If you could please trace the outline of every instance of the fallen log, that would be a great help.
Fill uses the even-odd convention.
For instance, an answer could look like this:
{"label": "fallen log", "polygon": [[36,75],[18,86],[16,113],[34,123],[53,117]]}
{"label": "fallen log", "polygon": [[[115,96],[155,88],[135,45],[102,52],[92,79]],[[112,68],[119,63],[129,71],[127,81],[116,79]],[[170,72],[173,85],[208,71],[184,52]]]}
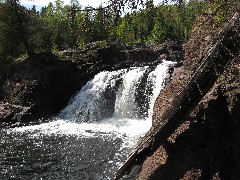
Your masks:
{"label": "fallen log", "polygon": [[238,10],[233,16],[229,22],[225,25],[220,34],[218,39],[214,45],[204,54],[200,60],[197,68],[192,74],[189,79],[187,84],[179,94],[177,94],[167,110],[163,114],[158,121],[159,123],[158,125],[151,128],[150,130],[134,149],[125,163],[120,167],[115,176],[116,180],[121,178],[124,174],[130,170],[133,166],[152,154],[175,130],[180,124],[184,122],[191,112],[201,100],[214,84],[219,77],[223,72],[228,63],[230,63],[236,57],[239,52],[240,48],[240,35],[239,31],[240,27],[239,20],[240,22]]}

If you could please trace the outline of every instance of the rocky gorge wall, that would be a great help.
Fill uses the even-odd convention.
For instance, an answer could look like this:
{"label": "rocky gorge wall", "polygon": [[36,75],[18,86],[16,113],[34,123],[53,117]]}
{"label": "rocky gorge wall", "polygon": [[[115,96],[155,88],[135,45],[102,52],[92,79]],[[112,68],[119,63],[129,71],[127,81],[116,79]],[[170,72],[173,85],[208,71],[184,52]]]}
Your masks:
{"label": "rocky gorge wall", "polygon": [[[195,179],[240,179],[240,104],[240,60],[239,52],[235,59],[225,67],[224,73],[220,76],[212,88],[204,97],[185,120],[175,131],[171,136],[162,143],[152,155],[146,156],[141,168],[138,179],[142,180],[145,179],[186,179],[190,180]],[[213,28],[207,17],[202,17],[199,24],[203,23],[202,27],[196,26],[193,32],[192,37],[188,43],[184,45],[185,51],[185,58],[182,67],[175,70],[174,75],[172,80],[160,94],[155,103],[153,119],[153,126],[159,126],[159,118],[169,106],[174,94],[181,92],[185,86],[192,71],[196,68],[199,58],[203,55],[207,48],[213,45],[218,35],[219,29]]]}
{"label": "rocky gorge wall", "polygon": [[[225,85],[216,83],[209,93],[208,93],[182,125],[181,124],[170,137],[149,157],[144,162],[138,179],[240,179],[240,150],[240,138],[239,108],[240,94],[239,83],[240,73],[239,59],[237,59],[231,66],[230,71],[224,73],[224,74],[221,78],[235,77],[229,81],[226,81]],[[227,89],[225,86],[227,83]]]}

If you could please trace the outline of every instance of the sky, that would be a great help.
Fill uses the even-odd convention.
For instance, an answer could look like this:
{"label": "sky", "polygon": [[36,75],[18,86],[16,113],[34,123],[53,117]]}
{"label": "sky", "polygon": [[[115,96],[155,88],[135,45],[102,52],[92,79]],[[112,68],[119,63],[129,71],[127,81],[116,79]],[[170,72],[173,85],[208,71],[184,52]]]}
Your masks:
{"label": "sky", "polygon": [[[36,5],[37,9],[39,9],[44,6],[46,6],[50,3],[48,2],[53,2],[56,0],[20,0],[21,4],[27,7],[27,8],[31,8],[34,5]],[[79,4],[83,6],[83,7],[88,6],[88,5],[94,7],[98,7],[101,3],[104,6],[108,0],[78,0]],[[156,5],[160,3],[161,0],[154,0],[154,4]],[[63,0],[65,5],[70,3],[70,0]]]}

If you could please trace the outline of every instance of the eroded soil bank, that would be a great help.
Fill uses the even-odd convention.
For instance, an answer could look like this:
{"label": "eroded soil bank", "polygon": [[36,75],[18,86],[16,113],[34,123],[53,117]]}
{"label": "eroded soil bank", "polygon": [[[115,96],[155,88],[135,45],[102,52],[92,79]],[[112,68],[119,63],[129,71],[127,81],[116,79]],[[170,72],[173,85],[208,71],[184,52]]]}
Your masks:
{"label": "eroded soil bank", "polygon": [[[240,49],[234,60],[225,67],[222,75],[220,76],[211,89],[180,126],[175,131],[169,138],[164,141],[152,155],[146,155],[141,167],[138,179],[142,180],[145,179],[184,179],[188,180],[197,179],[240,179],[240,89]],[[200,58],[208,48],[213,45],[218,35],[219,29],[212,27],[207,17],[202,17],[196,24],[202,23],[200,27],[196,25],[190,41],[184,45],[185,53],[185,58],[182,67],[177,69],[174,73],[173,79],[160,94],[155,104],[153,120],[153,126],[158,126],[160,122],[158,117],[160,117],[168,107],[174,96],[183,90],[184,86],[188,80],[191,73],[196,67]]]}

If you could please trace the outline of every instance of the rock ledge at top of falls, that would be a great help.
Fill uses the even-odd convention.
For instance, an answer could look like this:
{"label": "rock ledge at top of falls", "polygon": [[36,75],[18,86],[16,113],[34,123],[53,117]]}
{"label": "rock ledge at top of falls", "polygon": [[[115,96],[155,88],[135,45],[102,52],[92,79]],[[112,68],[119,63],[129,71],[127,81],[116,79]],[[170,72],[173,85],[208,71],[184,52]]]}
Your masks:
{"label": "rock ledge at top of falls", "polygon": [[62,108],[66,106],[71,97],[78,90],[82,87],[97,74],[102,71],[112,71],[133,66],[156,65],[160,63],[162,59],[177,61],[180,65],[183,58],[184,53],[180,44],[175,42],[168,41],[160,45],[154,45],[135,48],[129,46],[127,47],[113,45],[103,48],[98,48],[79,51],[63,51],[55,55],[51,53],[36,53],[25,59],[18,59],[11,65],[11,69],[7,78],[3,84],[0,84],[2,90],[0,92],[0,124],[3,125],[20,126],[25,124],[41,122],[58,113]]}

